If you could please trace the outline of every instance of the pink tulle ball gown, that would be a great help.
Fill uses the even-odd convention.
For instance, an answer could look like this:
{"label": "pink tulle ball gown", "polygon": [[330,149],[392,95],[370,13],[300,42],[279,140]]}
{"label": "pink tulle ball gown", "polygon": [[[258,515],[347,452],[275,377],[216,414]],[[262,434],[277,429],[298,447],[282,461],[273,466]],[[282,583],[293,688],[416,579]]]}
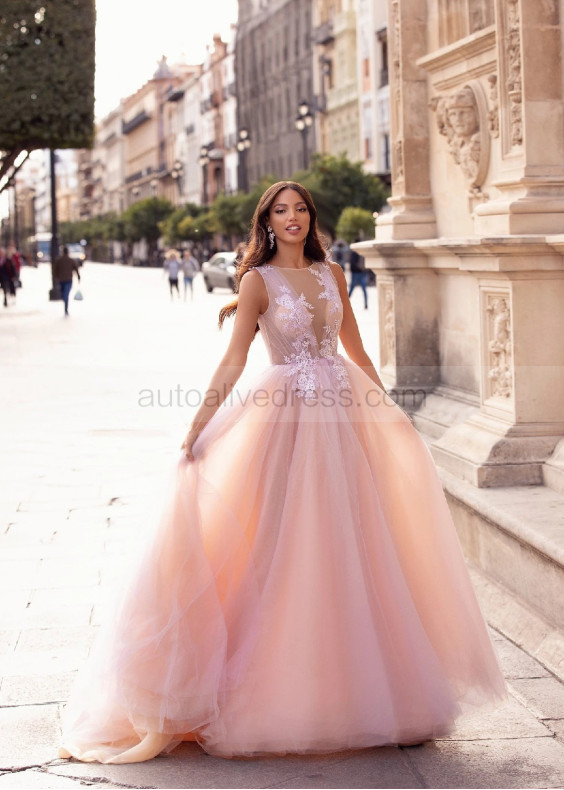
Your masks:
{"label": "pink tulle ball gown", "polygon": [[269,306],[258,321],[271,361],[245,398],[226,400],[203,430],[193,446],[195,461],[179,458],[170,500],[128,587],[117,616],[106,627],[74,687],[66,712],[61,756],[108,763],[146,760],[184,740],[195,739],[208,753],[223,756],[323,752],[420,741],[448,732],[463,709],[495,702],[504,696],[504,683],[482,618],[431,455],[406,415],[388,399],[360,367],[336,353],[343,308],[331,265],[324,260],[294,271],[267,264],[258,268],[268,290]]}

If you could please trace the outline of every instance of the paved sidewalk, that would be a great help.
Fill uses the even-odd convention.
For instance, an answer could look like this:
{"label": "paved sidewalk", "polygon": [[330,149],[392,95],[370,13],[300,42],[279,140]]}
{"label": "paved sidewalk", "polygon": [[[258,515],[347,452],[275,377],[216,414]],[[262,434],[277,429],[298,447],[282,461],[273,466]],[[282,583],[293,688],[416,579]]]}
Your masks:
{"label": "paved sidewalk", "polygon": [[[83,275],[84,302],[71,302],[71,316],[64,320],[62,303],[48,303],[49,268],[25,269],[16,305],[0,311],[2,497],[0,503],[0,788],[67,788],[89,786],[105,788],[263,788],[270,787],[425,788],[564,788],[564,685],[535,660],[497,633],[492,633],[508,681],[509,699],[500,709],[465,720],[453,736],[416,748],[382,748],[322,756],[229,760],[210,757],[191,743],[149,763],[120,766],[88,765],[56,759],[62,706],[77,668],[84,661],[115,585],[151,516],[188,424],[191,409],[178,399],[178,393],[204,388],[227,343],[230,331],[216,332],[217,311],[231,297],[226,291],[208,295],[197,279],[193,301],[171,303],[161,271],[86,264]],[[370,289],[371,308],[363,311],[360,291],[352,297],[369,353],[376,359],[376,293]],[[251,350],[248,376],[266,362],[266,355],[258,337]],[[140,392],[150,390],[161,405],[140,406]]]}

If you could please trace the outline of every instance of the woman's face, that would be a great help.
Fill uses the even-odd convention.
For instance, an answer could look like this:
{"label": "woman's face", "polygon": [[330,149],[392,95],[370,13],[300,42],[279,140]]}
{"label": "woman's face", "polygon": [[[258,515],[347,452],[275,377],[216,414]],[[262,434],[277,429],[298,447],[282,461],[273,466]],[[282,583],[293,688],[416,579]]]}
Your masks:
{"label": "woman's face", "polygon": [[309,230],[310,224],[310,214],[306,203],[298,192],[289,188],[285,188],[275,198],[268,215],[268,221],[274,232],[279,243],[300,243],[302,246]]}

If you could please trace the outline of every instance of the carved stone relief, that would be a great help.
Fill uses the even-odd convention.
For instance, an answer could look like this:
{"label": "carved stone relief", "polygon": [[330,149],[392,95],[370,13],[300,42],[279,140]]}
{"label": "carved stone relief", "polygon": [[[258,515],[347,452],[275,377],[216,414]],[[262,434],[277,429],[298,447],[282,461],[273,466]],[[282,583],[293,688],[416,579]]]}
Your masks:
{"label": "carved stone relief", "polygon": [[469,31],[472,33],[481,30],[494,23],[494,12],[492,0],[468,0]]}
{"label": "carved stone relief", "polygon": [[395,181],[404,179],[404,167],[401,122],[401,87],[402,83],[401,64],[401,44],[399,0],[392,0],[392,12],[391,27],[393,39],[392,54],[392,84],[393,95],[391,103],[392,112],[394,117],[394,131],[395,141],[392,147],[392,173]]}
{"label": "carved stone relief", "polygon": [[507,86],[509,101],[509,115],[511,132],[510,137],[512,146],[522,145],[523,140],[522,131],[522,95],[521,62],[520,25],[519,0],[506,0],[505,6],[506,20],[506,33],[505,38],[507,67]]}
{"label": "carved stone relief", "polygon": [[435,111],[439,133],[447,138],[449,150],[455,162],[459,165],[469,182],[471,191],[479,191],[486,177],[489,161],[490,146],[489,121],[486,99],[480,82],[472,81],[450,94],[433,98],[430,106]]}
{"label": "carved stone relief", "polygon": [[490,397],[495,396],[507,399],[513,396],[513,376],[511,332],[511,315],[509,294],[505,296],[497,293],[486,295],[485,307],[487,315],[486,322],[487,322],[488,378],[490,385]]}
{"label": "carved stone relief", "polygon": [[499,103],[497,85],[497,74],[490,74],[487,79],[490,85],[490,91],[489,95],[490,103],[490,108],[488,112],[488,120],[489,130],[493,138],[497,138],[499,135]]}
{"label": "carved stone relief", "polygon": [[393,286],[390,284],[381,286],[383,291],[382,302],[382,324],[381,328],[383,341],[381,345],[382,366],[395,366],[396,359],[395,326],[394,296],[393,291]]}

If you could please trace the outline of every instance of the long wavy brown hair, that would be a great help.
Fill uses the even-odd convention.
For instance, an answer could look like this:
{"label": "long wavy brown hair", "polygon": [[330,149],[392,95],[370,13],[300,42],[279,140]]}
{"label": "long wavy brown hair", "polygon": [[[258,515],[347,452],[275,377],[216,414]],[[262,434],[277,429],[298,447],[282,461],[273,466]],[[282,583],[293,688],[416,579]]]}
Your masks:
{"label": "long wavy brown hair", "polygon": [[[235,293],[239,292],[240,283],[243,277],[250,269],[258,267],[266,263],[275,255],[276,247],[270,249],[267,227],[270,209],[279,193],[285,189],[291,189],[297,192],[306,204],[310,215],[310,224],[304,247],[304,256],[311,261],[321,261],[326,258],[327,250],[322,241],[317,224],[317,212],[309,191],[299,183],[291,181],[280,181],[269,187],[263,194],[258,203],[252,219],[249,241],[241,261],[237,267],[235,278]],[[234,299],[220,310],[218,323],[221,328],[226,318],[235,315],[238,304],[238,299]],[[259,330],[258,323],[255,332]]]}

